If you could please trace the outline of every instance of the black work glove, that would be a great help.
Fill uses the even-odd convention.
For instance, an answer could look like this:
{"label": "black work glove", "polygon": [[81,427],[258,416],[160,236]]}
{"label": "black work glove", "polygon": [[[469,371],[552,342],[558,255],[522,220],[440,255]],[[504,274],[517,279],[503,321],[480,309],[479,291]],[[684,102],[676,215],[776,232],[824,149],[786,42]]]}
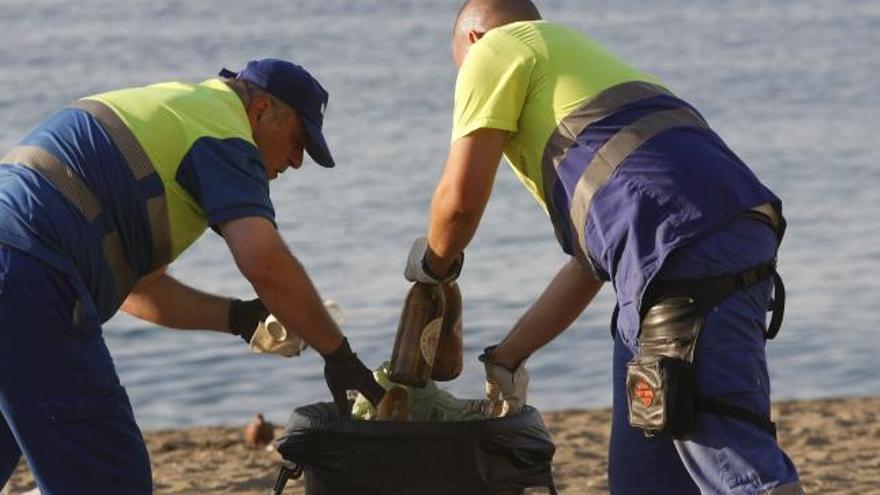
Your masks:
{"label": "black work glove", "polygon": [[340,415],[344,419],[349,419],[351,415],[351,408],[347,395],[347,390],[357,390],[362,394],[376,407],[385,395],[385,389],[375,381],[373,374],[358,358],[352,351],[347,339],[343,338],[342,343],[336,350],[323,356],[325,360],[324,376]]}
{"label": "black work glove", "polygon": [[268,317],[270,313],[259,298],[251,300],[245,301],[237,299],[233,299],[229,307],[228,318],[228,324],[232,334],[240,336],[246,343],[250,342],[257,327],[261,321]]}

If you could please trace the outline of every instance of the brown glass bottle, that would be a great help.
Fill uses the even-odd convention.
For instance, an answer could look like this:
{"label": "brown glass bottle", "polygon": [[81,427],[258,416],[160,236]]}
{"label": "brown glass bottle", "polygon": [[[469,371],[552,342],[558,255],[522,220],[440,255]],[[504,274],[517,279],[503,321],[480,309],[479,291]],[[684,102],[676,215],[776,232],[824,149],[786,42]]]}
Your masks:
{"label": "brown glass bottle", "polygon": [[388,390],[383,398],[377,406],[377,410],[376,419],[380,421],[407,421],[411,420],[408,404],[408,389],[398,386],[394,386]]}
{"label": "brown glass bottle", "polygon": [[445,307],[439,340],[432,371],[431,378],[436,381],[449,381],[455,379],[461,374],[463,367],[462,314],[462,299],[460,289],[455,281],[442,285]]}
{"label": "brown glass bottle", "polygon": [[391,359],[389,378],[396,383],[423,388],[430,378],[440,334],[444,309],[444,300],[442,288],[436,284],[427,284],[416,282],[408,293],[403,306]]}

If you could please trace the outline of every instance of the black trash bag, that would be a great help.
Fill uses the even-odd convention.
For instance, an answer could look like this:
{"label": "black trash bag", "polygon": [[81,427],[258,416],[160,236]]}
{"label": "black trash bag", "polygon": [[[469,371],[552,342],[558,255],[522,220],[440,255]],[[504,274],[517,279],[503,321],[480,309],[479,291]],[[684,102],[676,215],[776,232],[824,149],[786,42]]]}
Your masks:
{"label": "black trash bag", "polygon": [[[297,408],[292,414],[282,435],[275,444],[284,459],[293,463],[293,469],[287,468],[288,473],[305,471],[306,495],[477,495],[517,493],[525,487],[546,487],[555,494],[551,470],[555,447],[538,411],[527,405],[517,417],[467,421],[443,422],[417,422],[341,420],[334,403],[318,403]],[[281,489],[287,480],[278,479]]]}

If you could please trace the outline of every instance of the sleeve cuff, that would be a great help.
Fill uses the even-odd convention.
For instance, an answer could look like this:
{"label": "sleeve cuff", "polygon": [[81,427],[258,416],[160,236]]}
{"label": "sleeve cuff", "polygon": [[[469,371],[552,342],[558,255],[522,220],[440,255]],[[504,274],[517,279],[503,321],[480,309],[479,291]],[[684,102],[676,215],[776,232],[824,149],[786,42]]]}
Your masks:
{"label": "sleeve cuff", "polygon": [[500,119],[487,118],[474,121],[463,127],[454,129],[451,141],[452,142],[473,132],[480,129],[487,128],[516,132],[518,129],[517,122],[512,122],[508,120]]}
{"label": "sleeve cuff", "polygon": [[219,224],[233,220],[250,217],[260,217],[269,220],[277,231],[277,224],[274,217],[274,212],[258,207],[248,207],[229,209],[208,216],[208,224],[213,231],[222,236],[222,233],[219,228]]}

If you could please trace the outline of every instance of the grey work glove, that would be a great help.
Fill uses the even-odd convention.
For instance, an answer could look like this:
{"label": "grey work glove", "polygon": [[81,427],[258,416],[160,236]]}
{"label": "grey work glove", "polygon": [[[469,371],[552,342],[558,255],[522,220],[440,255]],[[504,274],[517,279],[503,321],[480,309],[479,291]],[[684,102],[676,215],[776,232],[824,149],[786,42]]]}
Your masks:
{"label": "grey work glove", "polygon": [[376,407],[385,395],[385,389],[375,381],[373,374],[357,357],[351,349],[347,339],[343,338],[341,345],[333,352],[323,355],[325,360],[324,377],[342,419],[347,419],[351,418],[351,407],[347,394],[347,390],[356,390],[362,394]]}
{"label": "grey work glove", "polygon": [[228,314],[228,325],[232,334],[240,336],[245,342],[249,344],[260,322],[267,318],[270,313],[259,298],[251,300],[245,301],[237,299],[232,300],[229,307]]}
{"label": "grey work glove", "polygon": [[491,355],[496,346],[490,346],[485,349],[478,359],[484,363],[486,375],[486,387],[487,397],[494,407],[491,416],[496,417],[514,416],[519,414],[526,403],[526,399],[529,377],[524,365],[525,361],[521,362],[516,369],[511,370],[499,364],[493,363]]}
{"label": "grey work glove", "polygon": [[464,257],[463,253],[459,256],[453,264],[448,273],[442,276],[430,272],[427,266],[425,259],[428,250],[427,237],[420,237],[415,239],[409,253],[404,273],[406,279],[411,282],[419,282],[433,284],[448,283],[457,279],[462,269]]}

